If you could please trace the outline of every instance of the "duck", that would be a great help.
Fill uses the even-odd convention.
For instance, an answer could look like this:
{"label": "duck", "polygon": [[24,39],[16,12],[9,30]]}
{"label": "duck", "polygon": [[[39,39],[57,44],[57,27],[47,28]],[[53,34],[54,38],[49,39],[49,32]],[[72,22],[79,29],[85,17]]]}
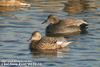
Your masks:
{"label": "duck", "polygon": [[87,28],[88,24],[86,21],[80,19],[74,18],[60,19],[58,19],[60,18],[54,15],[49,15],[47,19],[43,22],[42,23],[42,24],[46,23],[50,23],[49,24],[46,28],[45,32],[47,36],[52,35],[61,35],[59,34],[63,35],[61,34],[67,35],[74,34],[79,32],[80,33],[86,31],[88,27]]}
{"label": "duck", "polygon": [[83,12],[83,2],[81,5],[80,1],[81,2],[80,0],[76,1],[76,0],[75,1],[71,0],[68,0],[68,2],[65,2],[61,3],[65,5],[64,6],[63,10],[64,12],[68,12],[69,16],[70,15],[78,14]]}
{"label": "duck", "polygon": [[60,49],[66,47],[71,43],[73,42],[67,40],[66,38],[62,37],[54,37],[42,36],[40,32],[38,31],[34,31],[36,32],[33,32],[29,40],[30,42],[31,40],[30,47],[31,51],[34,50],[42,51],[47,50],[55,50]]}
{"label": "duck", "polygon": [[8,1],[3,0],[5,1],[0,1],[0,6],[5,7],[30,7],[30,4],[29,4],[15,0],[6,0]]}
{"label": "duck", "polygon": [[68,13],[70,15],[80,14],[90,11],[94,11],[96,9],[95,0],[68,0],[68,2],[63,2],[61,3],[65,5],[64,6],[63,11]]}

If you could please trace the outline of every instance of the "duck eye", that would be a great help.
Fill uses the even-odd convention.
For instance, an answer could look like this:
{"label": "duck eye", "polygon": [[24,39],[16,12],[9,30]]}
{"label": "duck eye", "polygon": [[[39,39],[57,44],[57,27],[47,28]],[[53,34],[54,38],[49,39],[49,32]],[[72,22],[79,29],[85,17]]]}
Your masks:
{"label": "duck eye", "polygon": [[56,18],[53,18],[53,22],[56,23],[60,21]]}
{"label": "duck eye", "polygon": [[41,38],[41,36],[38,37]]}

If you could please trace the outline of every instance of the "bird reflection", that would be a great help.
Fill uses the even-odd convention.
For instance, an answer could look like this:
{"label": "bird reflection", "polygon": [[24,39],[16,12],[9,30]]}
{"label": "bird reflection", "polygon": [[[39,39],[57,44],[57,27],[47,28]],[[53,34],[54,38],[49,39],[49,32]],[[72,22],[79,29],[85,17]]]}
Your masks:
{"label": "bird reflection", "polygon": [[65,56],[63,55],[69,51],[69,48],[67,47],[62,49],[56,50],[43,50],[45,51],[32,50],[30,49],[33,57],[55,57],[60,58]]}
{"label": "bird reflection", "polygon": [[70,14],[76,14],[81,13],[85,11],[89,11],[88,10],[90,11],[95,10],[96,6],[95,2],[96,4],[95,0],[68,0],[68,2],[62,4],[64,4],[64,10],[63,8],[64,11],[69,13]]}

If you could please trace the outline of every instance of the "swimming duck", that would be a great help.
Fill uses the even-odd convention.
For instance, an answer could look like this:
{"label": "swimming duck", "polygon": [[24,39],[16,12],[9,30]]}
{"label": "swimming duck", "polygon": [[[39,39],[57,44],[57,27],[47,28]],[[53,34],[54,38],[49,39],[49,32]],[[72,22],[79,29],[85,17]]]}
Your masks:
{"label": "swimming duck", "polygon": [[96,9],[96,5],[95,2],[96,4],[95,0],[68,0],[68,2],[62,2],[63,5],[64,3],[64,9],[62,10],[66,12],[70,15],[83,13],[88,11],[91,12],[89,11],[94,11]]}
{"label": "swimming duck", "polygon": [[83,10],[83,4],[79,3],[82,1],[78,0],[77,1],[75,0],[76,1],[72,0],[68,0],[67,4],[66,2],[62,3],[64,4],[64,8],[63,11],[68,12],[69,15],[77,14],[82,12]]}
{"label": "swimming duck", "polygon": [[31,40],[30,48],[31,50],[34,49],[41,51],[44,50],[53,50],[63,48],[69,45],[71,42],[67,41],[68,40],[62,37],[52,37],[44,36],[42,37],[41,33],[39,31],[35,31],[34,33],[33,31],[31,38],[28,40]]}
{"label": "swimming duck", "polygon": [[30,4],[25,3],[15,0],[6,0],[8,1],[3,0],[5,1],[0,1],[0,6],[5,7],[30,7]]}
{"label": "swimming duck", "polygon": [[86,30],[87,28],[88,23],[83,20],[78,19],[74,18],[70,18],[62,20],[58,18],[58,17],[53,15],[49,15],[47,19],[41,24],[43,24],[47,22],[51,23],[46,27],[46,35],[48,35],[53,34],[51,35],[56,34],[73,34],[77,32],[81,32]]}

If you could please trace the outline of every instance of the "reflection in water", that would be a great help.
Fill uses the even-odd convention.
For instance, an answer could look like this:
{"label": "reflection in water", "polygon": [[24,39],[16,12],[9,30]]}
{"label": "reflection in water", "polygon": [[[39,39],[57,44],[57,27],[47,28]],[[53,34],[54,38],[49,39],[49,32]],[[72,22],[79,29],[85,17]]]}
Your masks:
{"label": "reflection in water", "polygon": [[68,52],[69,50],[69,48],[67,47],[62,49],[56,50],[47,50],[41,51],[33,50],[31,51],[34,58],[35,57],[41,57],[45,56],[46,57],[50,57],[51,56],[61,58],[59,57],[64,57],[63,54]]}
{"label": "reflection in water", "polygon": [[0,12],[0,16],[5,17],[14,18],[12,19],[17,19],[17,17],[15,15],[4,12]]}
{"label": "reflection in water", "polygon": [[91,10],[95,10],[96,6],[96,4],[95,0],[68,0],[68,2],[63,4],[65,5],[65,6],[63,10],[68,12],[70,14],[75,14],[79,13],[90,10],[91,12]]}
{"label": "reflection in water", "polygon": [[19,7],[0,7],[0,11],[3,12],[12,11],[16,11],[20,9]]}

